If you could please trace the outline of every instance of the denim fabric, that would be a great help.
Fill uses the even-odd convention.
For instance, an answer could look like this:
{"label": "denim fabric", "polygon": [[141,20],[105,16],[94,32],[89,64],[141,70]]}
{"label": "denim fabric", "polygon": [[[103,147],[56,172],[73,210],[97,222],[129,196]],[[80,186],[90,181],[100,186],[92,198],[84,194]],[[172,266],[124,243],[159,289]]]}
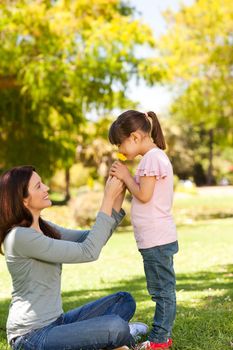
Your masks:
{"label": "denim fabric", "polygon": [[130,333],[128,322],[134,314],[136,307],[133,297],[128,292],[118,292],[70,311],[61,315],[56,321],[41,329],[34,330],[23,336],[16,338],[12,345],[13,350],[80,350],[103,349],[112,349],[123,345],[134,346],[134,340]]}
{"label": "denim fabric", "polygon": [[148,291],[156,305],[153,322],[152,329],[149,335],[149,340],[153,342],[160,342],[158,343],[166,342],[171,335],[172,329],[176,314],[176,293],[175,289],[176,283],[176,279],[173,264],[173,255],[178,252],[178,243],[176,240],[175,242],[163,245],[145,249],[140,249],[140,252],[143,258],[144,267],[147,283],[147,287]]}

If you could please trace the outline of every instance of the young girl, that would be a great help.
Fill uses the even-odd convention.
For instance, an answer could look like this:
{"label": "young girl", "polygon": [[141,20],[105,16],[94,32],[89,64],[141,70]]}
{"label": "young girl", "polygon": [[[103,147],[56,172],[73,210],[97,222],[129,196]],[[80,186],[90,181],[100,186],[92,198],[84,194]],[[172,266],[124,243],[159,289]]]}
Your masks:
{"label": "young girl", "polygon": [[114,162],[110,170],[110,175],[114,176],[123,181],[133,197],[131,211],[131,218],[134,230],[135,237],[138,247],[143,259],[148,291],[156,305],[153,322],[153,326],[148,338],[149,340],[142,345],[146,349],[168,349],[172,346],[171,332],[176,313],[176,299],[175,286],[176,282],[173,264],[173,256],[178,250],[178,244],[175,224],[171,212],[173,196],[173,172],[171,164],[164,150],[166,146],[162,130],[156,115],[154,112],[143,113],[133,110],[129,110],[120,115],[112,124],[109,131],[109,139],[111,143],[117,145],[120,151],[127,159],[131,160],[140,154],[142,158],[136,170],[135,177],[132,177],[126,165],[119,161]]}

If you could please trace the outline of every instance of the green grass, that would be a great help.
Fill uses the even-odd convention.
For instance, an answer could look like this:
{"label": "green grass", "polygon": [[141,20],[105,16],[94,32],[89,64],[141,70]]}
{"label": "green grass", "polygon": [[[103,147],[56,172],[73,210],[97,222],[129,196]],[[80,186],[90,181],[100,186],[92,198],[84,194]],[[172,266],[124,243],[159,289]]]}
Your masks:
{"label": "green grass", "polygon": [[[180,250],[175,259],[175,266],[177,274],[177,316],[173,333],[174,343],[173,350],[223,350],[232,349],[233,335],[233,267],[232,257],[233,235],[233,218],[217,219],[208,219],[221,210],[226,200],[223,196],[211,201],[208,197],[191,196],[186,198],[177,198],[175,204],[176,217],[180,222],[178,227]],[[137,301],[137,308],[134,320],[142,321],[151,324],[154,306],[147,293],[141,258],[137,250],[131,229],[130,228],[115,234],[104,248],[99,260],[90,264],[64,265],[62,285],[64,311],[116,291],[122,290],[131,292]],[[4,331],[11,289],[10,279],[5,267],[4,258],[0,257],[0,349],[3,350],[7,349]],[[50,209],[46,215],[51,216],[55,220],[57,210],[61,221],[61,213],[65,214],[62,219],[68,224],[68,211],[66,207]],[[194,218],[201,207],[204,215],[208,212],[207,220],[194,220],[192,214]],[[183,223],[179,217],[179,213],[183,213]],[[227,204],[232,206],[232,196]],[[185,209],[185,214],[181,211]],[[193,218],[188,221],[189,217]]]}

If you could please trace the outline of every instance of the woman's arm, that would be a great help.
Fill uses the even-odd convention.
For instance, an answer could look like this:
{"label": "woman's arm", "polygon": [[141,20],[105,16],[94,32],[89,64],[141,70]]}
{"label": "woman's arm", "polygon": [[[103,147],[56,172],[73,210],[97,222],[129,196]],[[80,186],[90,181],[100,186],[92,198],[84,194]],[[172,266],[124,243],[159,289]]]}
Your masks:
{"label": "woman's arm", "polygon": [[[126,190],[126,186],[124,184],[124,187],[122,191],[115,200],[114,204],[113,205],[113,210],[119,213],[122,207],[123,202],[125,197]],[[113,214],[112,215],[113,217]]]}
{"label": "woman's arm", "polygon": [[[90,232],[90,230],[82,230],[66,228],[63,227],[48,221],[48,224],[52,226],[60,233],[62,241],[63,240],[77,242],[82,242],[86,239]],[[119,224],[122,220],[125,215],[125,211],[121,209],[122,204],[124,199],[126,187],[124,185],[122,191],[114,201],[111,216],[116,221],[112,230],[113,231]]]}
{"label": "woman's arm", "polygon": [[48,221],[47,222],[48,224],[53,227],[60,233],[62,241],[63,240],[77,242],[83,242],[87,237],[90,232],[90,230],[83,230],[75,229],[65,228],[61,226]]}
{"label": "woman's arm", "polygon": [[[63,227],[55,224],[51,222],[47,222],[52,226],[55,227],[56,230],[60,233],[61,237],[62,240],[76,242],[80,242],[78,243],[84,242],[87,237],[90,233],[90,230],[88,230],[68,229]],[[112,233],[125,216],[125,211],[122,209],[118,210],[118,208],[113,208],[111,217],[115,220],[115,222],[113,226],[112,231]]]}
{"label": "woman's arm", "polygon": [[45,234],[39,232],[32,228],[27,228],[17,227],[14,232],[13,247],[15,254],[21,256],[40,260],[53,263],[77,263],[97,260],[101,250],[111,235],[115,220],[102,212],[98,212],[95,223],[84,241],[80,243],[71,241],[54,239],[44,235]]}
{"label": "woman's arm", "polygon": [[60,240],[50,238],[32,228],[25,228],[21,227],[15,228],[13,233],[14,235],[13,240],[14,250],[18,255],[54,263],[75,263],[92,261],[97,260],[102,248],[110,237],[115,225],[115,220],[110,216],[112,212],[114,201],[122,191],[123,185],[121,181],[115,178],[112,178],[107,182],[101,207],[96,219],[95,223],[83,243]]}
{"label": "woman's arm", "polygon": [[122,181],[115,177],[109,177],[106,183],[105,188],[104,195],[102,203],[100,210],[108,215],[112,216],[112,209],[114,209],[118,212],[120,211],[124,196],[125,187],[123,181]]}

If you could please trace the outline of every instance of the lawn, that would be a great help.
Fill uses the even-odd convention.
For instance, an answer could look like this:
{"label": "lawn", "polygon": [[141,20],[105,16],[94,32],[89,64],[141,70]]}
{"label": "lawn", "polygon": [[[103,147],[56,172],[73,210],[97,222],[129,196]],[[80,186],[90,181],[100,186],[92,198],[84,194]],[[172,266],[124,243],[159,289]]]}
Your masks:
{"label": "lawn", "polygon": [[[233,195],[223,195],[198,194],[187,196],[176,196],[174,210],[178,226],[180,250],[175,259],[175,266],[177,274],[177,316],[173,334],[174,342],[173,350],[223,350],[232,349],[233,345],[233,225]],[[137,301],[137,308],[134,320],[146,322],[150,325],[154,306],[147,293],[141,258],[137,250],[131,228],[125,228],[114,235],[105,247],[98,261],[89,264],[71,265],[64,265],[62,286],[64,309],[66,310],[119,290],[131,292]],[[0,284],[0,350],[7,349],[5,337],[5,325],[11,288],[10,279],[6,270],[3,256],[0,260],[1,279]],[[45,214],[53,220],[59,215],[59,221],[64,220],[65,224],[69,223],[69,210],[65,207],[52,208]]]}

